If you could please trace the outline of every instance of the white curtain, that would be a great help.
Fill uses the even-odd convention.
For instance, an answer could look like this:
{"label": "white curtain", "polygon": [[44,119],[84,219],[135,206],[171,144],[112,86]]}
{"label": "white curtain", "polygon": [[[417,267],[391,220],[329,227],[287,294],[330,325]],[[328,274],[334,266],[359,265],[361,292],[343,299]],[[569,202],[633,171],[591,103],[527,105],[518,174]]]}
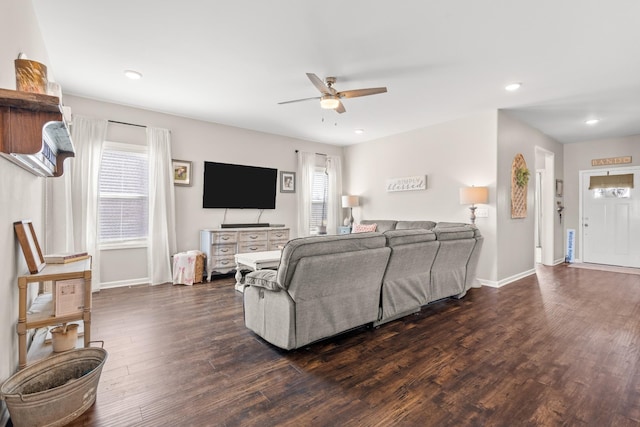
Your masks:
{"label": "white curtain", "polygon": [[342,171],[341,158],[338,156],[333,156],[329,155],[326,159],[326,168],[328,176],[327,218],[327,234],[337,234],[338,226],[342,224],[342,207],[341,203],[342,189]]}
{"label": "white curtain", "polygon": [[149,149],[149,209],[148,272],[152,285],[160,284],[172,281],[171,262],[171,255],[176,253],[175,212],[174,179],[173,177],[170,133],[167,129],[147,128],[147,145]]}
{"label": "white curtain", "polygon": [[298,190],[298,205],[299,209],[298,218],[298,237],[310,236],[310,225],[312,202],[313,177],[317,166],[324,164],[328,177],[327,212],[327,234],[337,234],[337,228],[342,222],[342,209],[341,205],[342,187],[342,171],[341,158],[338,156],[322,156],[324,162],[314,153],[298,152],[298,173],[299,177]]}
{"label": "white curtain", "polygon": [[302,152],[298,152],[298,191],[297,195],[298,203],[298,214],[297,237],[305,237],[310,235],[311,204],[312,200],[312,194],[313,176],[316,164],[316,157],[315,153]]}
{"label": "white curtain", "polygon": [[106,136],[107,120],[90,118],[74,115],[71,135],[76,152],[74,158],[65,160],[62,178],[47,179],[47,247],[46,252],[52,253],[80,251],[85,251],[92,255],[92,291],[100,290],[100,253],[98,247],[98,177],[103,144]]}

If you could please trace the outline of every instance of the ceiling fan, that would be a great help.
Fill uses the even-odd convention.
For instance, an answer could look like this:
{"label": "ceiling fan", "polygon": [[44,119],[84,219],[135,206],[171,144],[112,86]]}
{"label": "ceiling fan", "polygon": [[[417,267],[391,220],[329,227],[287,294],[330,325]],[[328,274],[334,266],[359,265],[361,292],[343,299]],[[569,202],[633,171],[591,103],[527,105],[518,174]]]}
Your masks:
{"label": "ceiling fan", "polygon": [[288,101],[280,102],[277,104],[286,104],[310,100],[319,99],[321,107],[325,109],[333,109],[340,114],[346,111],[341,101],[342,98],[351,98],[371,95],[388,92],[386,87],[350,90],[338,92],[333,86],[336,81],[336,77],[327,77],[324,82],[319,77],[313,73],[305,73],[314,86],[319,90],[322,95],[317,97],[313,97]]}

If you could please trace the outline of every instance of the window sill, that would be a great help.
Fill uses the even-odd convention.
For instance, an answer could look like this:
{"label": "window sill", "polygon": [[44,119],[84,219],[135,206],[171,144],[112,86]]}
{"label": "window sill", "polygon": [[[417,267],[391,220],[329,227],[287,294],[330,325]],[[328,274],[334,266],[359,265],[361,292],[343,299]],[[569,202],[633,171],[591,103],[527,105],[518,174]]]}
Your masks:
{"label": "window sill", "polygon": [[99,250],[103,251],[114,250],[127,249],[144,248],[148,248],[148,242],[145,240],[137,240],[135,241],[119,242],[99,244]]}

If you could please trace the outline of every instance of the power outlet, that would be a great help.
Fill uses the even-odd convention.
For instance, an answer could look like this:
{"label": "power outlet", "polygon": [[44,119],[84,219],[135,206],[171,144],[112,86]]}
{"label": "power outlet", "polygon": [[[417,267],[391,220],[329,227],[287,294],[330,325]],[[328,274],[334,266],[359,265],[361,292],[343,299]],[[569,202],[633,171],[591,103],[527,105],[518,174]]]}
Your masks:
{"label": "power outlet", "polygon": [[488,208],[477,208],[476,211],[476,217],[481,218],[487,218],[488,216]]}

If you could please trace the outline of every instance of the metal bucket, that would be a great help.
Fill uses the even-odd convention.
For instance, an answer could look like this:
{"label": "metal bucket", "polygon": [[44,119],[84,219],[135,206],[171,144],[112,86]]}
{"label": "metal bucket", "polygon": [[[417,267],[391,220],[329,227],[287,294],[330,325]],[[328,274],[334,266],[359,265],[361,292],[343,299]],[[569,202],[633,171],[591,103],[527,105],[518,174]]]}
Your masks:
{"label": "metal bucket", "polygon": [[28,366],[5,381],[0,388],[0,397],[6,401],[13,425],[17,427],[26,426],[51,427],[65,425],[85,412],[95,401],[100,375],[108,353],[103,348],[81,348],[57,354]]}

